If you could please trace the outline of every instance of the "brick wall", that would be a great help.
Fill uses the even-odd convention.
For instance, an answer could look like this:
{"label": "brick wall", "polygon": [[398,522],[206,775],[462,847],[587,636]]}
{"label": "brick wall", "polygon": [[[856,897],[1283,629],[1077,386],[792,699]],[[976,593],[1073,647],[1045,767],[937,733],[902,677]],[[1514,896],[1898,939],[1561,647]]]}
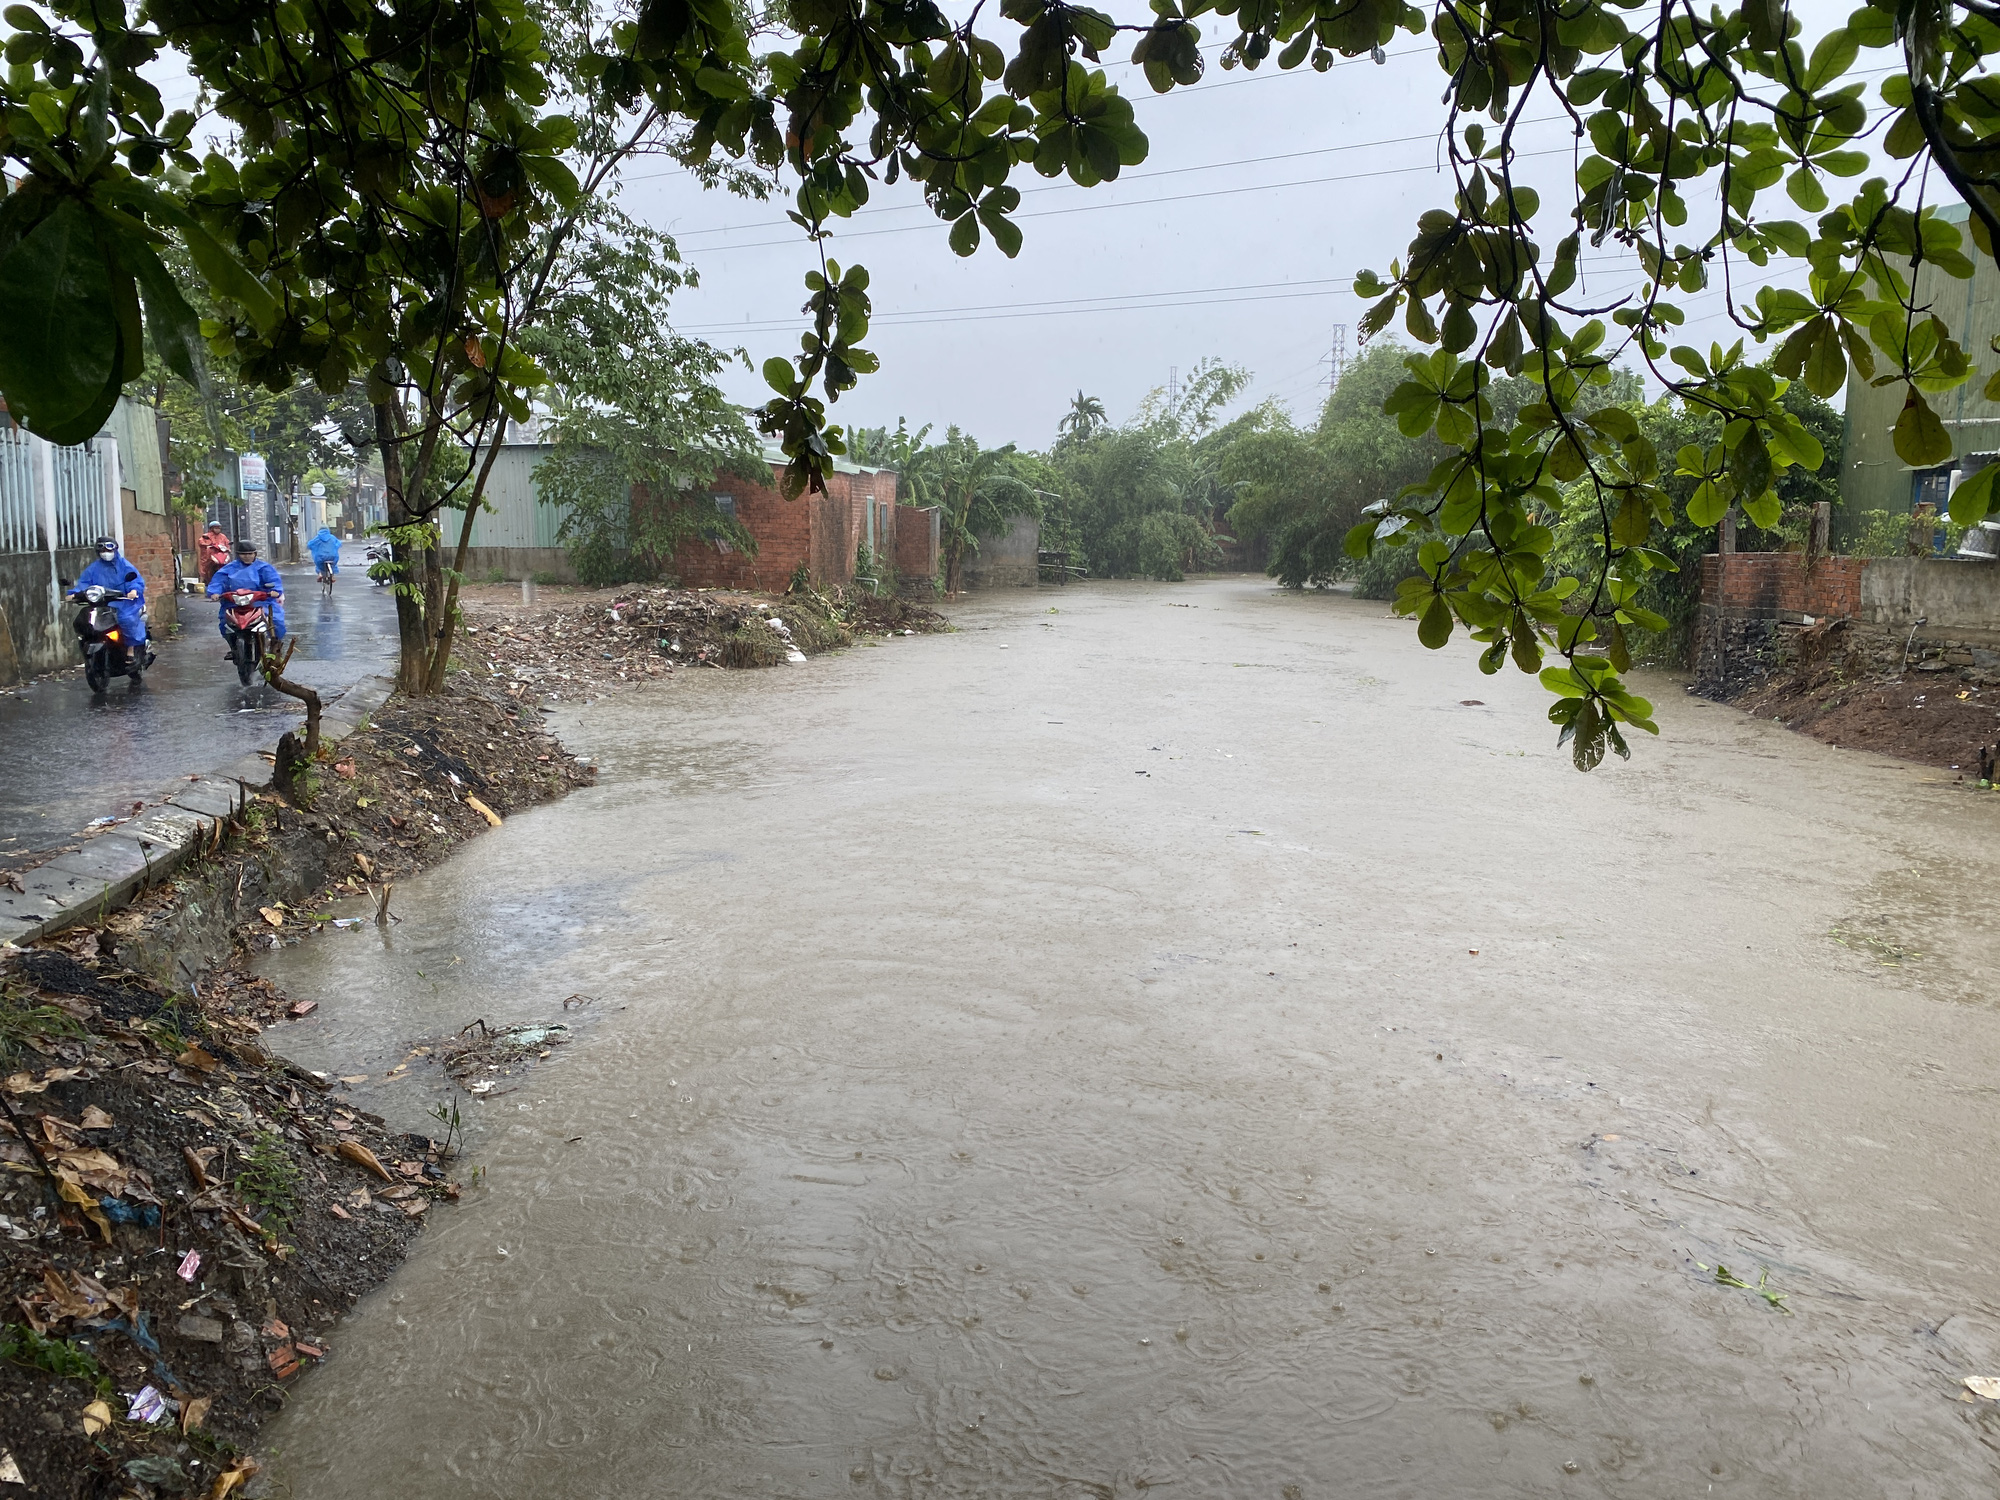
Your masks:
{"label": "brick wall", "polygon": [[897,585],[931,583],[937,578],[940,562],[940,512],[937,507],[923,508],[892,506],[895,517],[894,538],[894,556]]}
{"label": "brick wall", "polygon": [[1787,616],[1857,616],[1861,610],[1862,578],[1869,559],[1856,557],[1821,557],[1808,570],[1803,553],[1713,553],[1702,558],[1701,598],[1704,604],[1713,604],[1746,618],[1783,618]]}
{"label": "brick wall", "polygon": [[1962,680],[1983,685],[2000,684],[2000,564],[1939,559],[1823,557],[1808,570],[1802,553],[1737,554],[1704,556],[1692,663],[1698,691],[1709,697],[1730,698],[1777,671],[1803,665],[1828,665],[1849,678],[1906,671],[1953,672]]}
{"label": "brick wall", "polygon": [[826,491],[787,501],[777,489],[727,474],[717,476],[713,490],[734,496],[738,520],[759,544],[755,556],[712,542],[687,542],[675,555],[673,570],[682,586],[736,588],[768,592],[783,591],[801,562],[807,565],[815,583],[824,588],[851,584],[857,550],[865,535],[866,505],[875,500],[893,502],[897,477],[890,471],[872,473],[828,475]]}
{"label": "brick wall", "polygon": [[148,631],[161,631],[178,620],[173,544],[171,536],[163,532],[141,535],[126,534],[124,554],[146,579]]}

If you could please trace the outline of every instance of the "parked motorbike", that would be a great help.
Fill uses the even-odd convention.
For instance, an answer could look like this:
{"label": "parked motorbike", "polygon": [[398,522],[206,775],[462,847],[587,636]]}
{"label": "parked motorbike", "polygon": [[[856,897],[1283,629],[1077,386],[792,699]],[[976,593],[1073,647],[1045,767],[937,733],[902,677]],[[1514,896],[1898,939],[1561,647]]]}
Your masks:
{"label": "parked motorbike", "polygon": [[110,589],[93,585],[82,592],[81,607],[73,623],[84,658],[86,682],[94,693],[104,693],[112,676],[126,676],[131,690],[141,689],[144,671],[151,665],[154,656],[147,644],[126,642],[115,609],[116,597]]}
{"label": "parked motorbike", "polygon": [[372,544],[367,547],[365,555],[371,583],[377,587],[389,587],[393,580],[385,571],[378,575],[374,565],[381,563],[389,563],[392,559],[392,550],[387,544]]}
{"label": "parked motorbike", "polygon": [[234,590],[223,594],[225,634],[242,686],[250,685],[271,645],[272,622],[266,603],[273,596],[265,590]]}

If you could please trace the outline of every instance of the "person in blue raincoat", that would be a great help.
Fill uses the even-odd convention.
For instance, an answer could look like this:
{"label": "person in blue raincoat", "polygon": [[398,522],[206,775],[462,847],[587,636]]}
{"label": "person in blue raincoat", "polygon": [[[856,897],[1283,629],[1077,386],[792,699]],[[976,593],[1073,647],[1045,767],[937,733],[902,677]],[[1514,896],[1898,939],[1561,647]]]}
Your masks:
{"label": "person in blue raincoat", "polygon": [[334,573],[338,572],[341,541],[329,526],[323,526],[308,542],[307,548],[315,563],[317,572],[322,573],[328,570],[329,565]]}
{"label": "person in blue raincoat", "polygon": [[145,645],[147,638],[145,619],[145,581],[142,574],[120,551],[115,539],[107,536],[97,539],[95,560],[82,569],[67,596],[73,602],[80,599],[83,591],[93,586],[101,587],[110,592],[122,635],[136,656]]}
{"label": "person in blue raincoat", "polygon": [[[235,590],[264,590],[274,595],[266,603],[271,616],[273,642],[282,640],[286,634],[282,580],[275,566],[258,558],[256,544],[244,539],[236,544],[234,561],[217,570],[207,586],[208,597],[217,598]],[[228,638],[227,605],[225,600],[218,608],[218,628],[223,637]]]}

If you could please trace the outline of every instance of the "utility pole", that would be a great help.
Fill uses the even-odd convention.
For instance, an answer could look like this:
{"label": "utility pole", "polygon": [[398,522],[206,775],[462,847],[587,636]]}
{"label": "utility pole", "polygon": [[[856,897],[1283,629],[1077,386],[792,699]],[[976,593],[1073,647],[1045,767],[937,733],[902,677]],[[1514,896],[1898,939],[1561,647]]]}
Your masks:
{"label": "utility pole", "polygon": [[1167,397],[1170,411],[1177,407],[1180,396],[1177,366],[1170,366],[1170,376],[1167,388]]}
{"label": "utility pole", "polygon": [[1343,323],[1332,324],[1330,351],[1323,361],[1329,368],[1327,383],[1330,391],[1338,385],[1348,361],[1347,350],[1348,326]]}

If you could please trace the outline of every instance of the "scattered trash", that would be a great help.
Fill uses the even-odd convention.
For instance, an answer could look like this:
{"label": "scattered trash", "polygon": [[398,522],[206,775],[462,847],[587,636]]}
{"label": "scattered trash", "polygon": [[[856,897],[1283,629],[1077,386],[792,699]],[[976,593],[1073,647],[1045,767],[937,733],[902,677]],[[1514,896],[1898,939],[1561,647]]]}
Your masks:
{"label": "scattered trash", "polygon": [[82,1425],[86,1436],[95,1436],[111,1427],[113,1420],[111,1409],[108,1403],[102,1400],[90,1402],[82,1410]]}
{"label": "scattered trash", "polygon": [[464,798],[465,804],[487,821],[491,827],[497,828],[503,825],[503,818],[477,797],[468,793]]}
{"label": "scattered trash", "polygon": [[189,1487],[189,1480],[179,1461],[171,1456],[153,1454],[129,1460],[124,1466],[125,1472],[134,1479],[171,1491],[181,1491]]}
{"label": "scattered trash", "polygon": [[346,930],[360,927],[365,924],[363,918],[333,918],[330,925],[339,930]]}
{"label": "scattered trash", "polygon": [[157,1205],[145,1203],[128,1203],[115,1195],[100,1198],[98,1206],[108,1221],[115,1224],[131,1224],[148,1229],[155,1228],[160,1224],[161,1212]]}
{"label": "scattered trash", "polygon": [[159,1391],[151,1385],[146,1385],[136,1394],[128,1396],[128,1420],[149,1424],[160,1420],[166,1413],[165,1399]]}
{"label": "scattered trash", "polygon": [[24,1486],[26,1482],[18,1465],[11,1452],[0,1448],[0,1484]]}
{"label": "scattered trash", "polygon": [[2000,1377],[1982,1376],[1968,1376],[1963,1379],[1962,1385],[1974,1395],[1989,1400],[2000,1401]]}
{"label": "scattered trash", "polygon": [[293,1018],[301,1018],[311,1015],[318,1007],[318,1002],[311,1000],[302,1000],[293,1003],[288,1009],[287,1014]]}

